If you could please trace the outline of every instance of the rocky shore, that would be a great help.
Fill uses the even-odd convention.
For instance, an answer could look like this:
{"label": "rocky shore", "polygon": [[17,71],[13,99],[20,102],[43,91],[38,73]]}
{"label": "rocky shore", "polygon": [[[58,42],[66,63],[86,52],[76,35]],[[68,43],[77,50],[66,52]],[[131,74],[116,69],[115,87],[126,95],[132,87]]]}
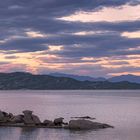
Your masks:
{"label": "rocky shore", "polygon": [[0,111],[0,126],[11,127],[26,127],[43,128],[61,128],[73,130],[82,130],[95,129],[93,130],[100,129],[109,128],[113,128],[113,126],[107,124],[96,122],[91,121],[89,116],[83,117],[73,117],[76,119],[71,120],[67,123],[68,122],[64,122],[64,118],[60,117],[61,118],[57,118],[52,121],[53,120],[47,120],[47,119],[42,122],[38,116],[33,114],[33,111],[27,110],[25,110],[21,113],[23,114],[16,115],[2,111]]}

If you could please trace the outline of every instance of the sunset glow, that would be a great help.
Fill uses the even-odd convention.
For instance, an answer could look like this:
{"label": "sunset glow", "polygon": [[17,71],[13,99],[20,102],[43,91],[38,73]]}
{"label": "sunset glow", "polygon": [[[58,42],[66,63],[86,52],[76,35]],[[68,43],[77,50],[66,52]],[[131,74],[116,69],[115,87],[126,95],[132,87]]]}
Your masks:
{"label": "sunset glow", "polygon": [[8,72],[23,71],[38,74],[46,74],[54,72],[68,73],[73,74],[86,75],[98,77],[98,76],[109,77],[116,75],[127,74],[131,74],[140,75],[140,13],[139,15],[140,7],[140,2],[137,0],[136,1],[130,0],[114,2],[108,2],[104,0],[99,2],[91,1],[91,3],[85,3],[85,1],[65,1],[65,3],[60,0],[60,4],[55,0],[51,2],[41,0],[32,4],[27,2],[23,4],[18,1],[14,3],[10,2],[4,3],[0,13],[0,27],[1,31],[0,40],[0,72]]}

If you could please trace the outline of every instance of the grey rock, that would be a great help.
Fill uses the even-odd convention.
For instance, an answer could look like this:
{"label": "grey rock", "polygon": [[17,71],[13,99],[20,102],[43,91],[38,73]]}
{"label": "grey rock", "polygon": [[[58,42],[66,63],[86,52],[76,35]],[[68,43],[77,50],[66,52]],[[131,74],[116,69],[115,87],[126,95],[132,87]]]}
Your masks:
{"label": "grey rock", "polygon": [[6,112],[0,111],[0,123],[8,123],[10,119],[10,118],[9,114]]}
{"label": "grey rock", "polygon": [[8,120],[11,122],[14,123],[23,123],[23,115],[16,115],[18,116],[14,116]]}
{"label": "grey rock", "polygon": [[82,117],[72,117],[70,118],[81,119],[91,119],[89,120],[97,119],[89,116],[84,116]]}
{"label": "grey rock", "polygon": [[29,125],[35,124],[34,123],[34,122],[32,118],[32,112],[34,111],[26,110],[24,112],[23,110],[24,118],[23,117],[24,124]]}
{"label": "grey rock", "polygon": [[38,116],[34,115],[32,115],[32,117],[34,124],[38,124],[37,125],[41,124],[41,122]]}
{"label": "grey rock", "polygon": [[33,111],[28,110],[24,110],[23,113],[25,115],[30,115],[31,116],[33,112]]}
{"label": "grey rock", "polygon": [[63,123],[64,118],[60,117],[61,118],[57,118],[54,120],[54,124],[58,126],[61,126]]}
{"label": "grey rock", "polygon": [[54,125],[53,121],[49,120],[44,120],[43,125],[48,126],[54,126]]}
{"label": "grey rock", "polygon": [[10,117],[8,118],[13,118],[15,116],[11,113],[10,112],[8,116]]}
{"label": "grey rock", "polygon": [[29,116],[27,117],[24,116],[23,121],[25,125],[30,125],[34,124],[34,122],[31,116],[30,118]]}
{"label": "grey rock", "polygon": [[68,128],[71,129],[85,130],[92,129],[97,129],[106,128],[110,128],[108,127],[112,128],[113,127],[107,124],[104,124],[96,122],[95,122],[88,120],[80,119],[78,120],[70,120],[69,123]]}
{"label": "grey rock", "polygon": [[2,111],[0,111],[0,121],[3,121],[5,116],[4,115]]}
{"label": "grey rock", "polygon": [[23,112],[24,116],[23,121],[24,119],[24,124],[29,125],[37,125],[41,124],[41,122],[38,116],[32,114],[33,112],[34,111],[26,110],[24,111]]}
{"label": "grey rock", "polygon": [[2,113],[4,114],[4,117],[8,117],[10,115],[8,113],[3,111]]}

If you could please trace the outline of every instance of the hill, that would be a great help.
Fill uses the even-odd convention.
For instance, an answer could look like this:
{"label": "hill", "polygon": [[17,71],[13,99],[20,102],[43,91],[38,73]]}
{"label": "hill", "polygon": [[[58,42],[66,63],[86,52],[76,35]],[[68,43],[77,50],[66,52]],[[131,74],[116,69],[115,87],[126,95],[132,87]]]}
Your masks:
{"label": "hill", "polygon": [[79,81],[71,78],[63,77],[56,77],[48,75],[33,75],[29,73],[16,72],[14,73],[0,73],[0,90],[11,90],[24,89],[41,90],[45,90],[70,89],[140,89],[140,84],[127,82],[126,81],[122,82],[117,82],[101,81],[94,82],[90,81]]}
{"label": "hill", "polygon": [[127,75],[122,75],[113,77],[108,79],[108,81],[113,82],[117,82],[126,81],[134,83],[139,83],[140,85],[140,76],[138,76],[129,74]]}
{"label": "hill", "polygon": [[96,78],[88,76],[72,75],[73,74],[71,74],[57,73],[50,73],[49,75],[57,77],[66,77],[75,79],[81,81],[106,81],[106,79],[102,77],[98,77]]}

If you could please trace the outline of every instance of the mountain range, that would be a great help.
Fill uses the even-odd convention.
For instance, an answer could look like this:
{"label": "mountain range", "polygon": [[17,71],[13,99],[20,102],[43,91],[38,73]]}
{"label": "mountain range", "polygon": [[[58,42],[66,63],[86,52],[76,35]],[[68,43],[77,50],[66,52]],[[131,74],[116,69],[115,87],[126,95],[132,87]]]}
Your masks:
{"label": "mountain range", "polygon": [[127,81],[133,83],[140,83],[140,76],[132,75],[131,74],[125,75],[115,76],[110,78],[98,77],[97,78],[88,76],[73,75],[71,74],[57,73],[50,73],[49,75],[57,77],[67,77],[75,79],[81,81],[105,81],[114,82],[118,82]]}
{"label": "mountain range", "polygon": [[88,76],[72,75],[72,74],[56,73],[50,73],[49,75],[57,77],[66,77],[75,79],[81,81],[104,81],[108,80],[102,77],[98,77],[96,78]]}
{"label": "mountain range", "polygon": [[34,75],[30,73],[19,72],[15,72],[13,73],[0,73],[0,90],[13,90],[22,89],[41,90],[54,90],[75,89],[140,89],[140,83],[132,83],[127,81],[117,82],[103,81],[105,80],[99,81],[89,81],[85,80],[83,81],[77,80],[73,78],[67,77],[60,77],[49,75]]}

